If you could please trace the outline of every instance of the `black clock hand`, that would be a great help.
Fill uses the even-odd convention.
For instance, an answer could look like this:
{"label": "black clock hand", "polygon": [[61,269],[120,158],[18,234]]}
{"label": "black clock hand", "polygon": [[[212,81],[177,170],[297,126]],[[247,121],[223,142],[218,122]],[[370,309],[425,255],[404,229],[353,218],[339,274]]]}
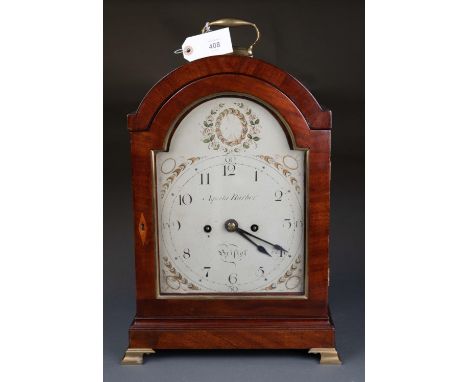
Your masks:
{"label": "black clock hand", "polygon": [[276,249],[285,252],[289,252],[283,248],[279,245],[278,244],[274,244],[253,234],[240,228],[241,227],[237,227],[237,230],[241,232],[246,235],[249,235],[253,237],[266,243],[271,245],[272,246]]}
{"label": "black clock hand", "polygon": [[236,232],[255,246],[259,252],[263,253],[271,257],[272,257],[264,247],[256,244],[255,242],[248,237],[240,230],[236,230]]}
{"label": "black clock hand", "polygon": [[225,222],[225,227],[228,232],[235,232],[237,233],[256,247],[258,251],[272,257],[264,247],[256,244],[255,242],[248,237],[242,232],[238,229],[238,224],[234,219],[230,219]]}

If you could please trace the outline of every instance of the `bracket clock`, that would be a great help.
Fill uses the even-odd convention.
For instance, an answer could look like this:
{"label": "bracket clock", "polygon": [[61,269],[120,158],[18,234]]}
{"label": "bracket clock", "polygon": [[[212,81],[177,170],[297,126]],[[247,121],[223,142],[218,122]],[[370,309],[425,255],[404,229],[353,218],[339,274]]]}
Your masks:
{"label": "bracket clock", "polygon": [[[193,61],[171,72],[149,91],[134,114],[127,115],[131,144],[135,247],[136,291],[136,316],[129,329],[129,346],[122,360],[122,364],[142,364],[144,355],[163,349],[301,349],[320,354],[322,364],[339,364],[333,325],[328,306],[329,266],[328,249],[329,241],[330,167],[331,112],[322,108],[311,93],[294,77],[273,65],[251,57],[252,47],[234,50],[235,54],[209,57]],[[229,26],[252,24],[238,20],[224,19],[210,24]]]}

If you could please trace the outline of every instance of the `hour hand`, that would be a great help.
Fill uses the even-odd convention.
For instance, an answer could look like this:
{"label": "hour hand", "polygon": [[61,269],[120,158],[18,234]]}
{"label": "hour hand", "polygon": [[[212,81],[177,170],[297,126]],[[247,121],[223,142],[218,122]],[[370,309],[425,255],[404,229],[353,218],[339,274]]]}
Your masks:
{"label": "hour hand", "polygon": [[258,251],[272,257],[270,253],[262,246],[257,244],[246,235],[243,231],[239,229],[237,221],[234,220],[234,219],[230,219],[225,222],[225,227],[228,232],[235,232],[237,233],[256,247]]}
{"label": "hour hand", "polygon": [[236,232],[238,233],[244,238],[250,242],[256,247],[258,251],[267,255],[271,257],[272,257],[270,253],[262,246],[261,245],[257,245],[255,242],[245,235],[242,231],[238,230]]}
{"label": "hour hand", "polygon": [[244,230],[239,227],[238,226],[237,230],[243,233],[243,234],[251,236],[266,243],[271,245],[274,248],[280,251],[284,252],[288,252],[288,251],[284,249],[284,248],[277,244],[274,244],[253,234]]}

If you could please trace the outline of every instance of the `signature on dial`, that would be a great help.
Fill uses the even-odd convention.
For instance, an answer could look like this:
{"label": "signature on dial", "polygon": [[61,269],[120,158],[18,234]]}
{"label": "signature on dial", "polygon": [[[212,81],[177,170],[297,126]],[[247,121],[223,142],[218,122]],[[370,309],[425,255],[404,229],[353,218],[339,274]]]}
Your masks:
{"label": "signature on dial", "polygon": [[236,245],[231,243],[223,243],[219,245],[218,249],[218,253],[223,261],[229,263],[235,264],[245,258],[246,254],[246,250],[240,248]]}

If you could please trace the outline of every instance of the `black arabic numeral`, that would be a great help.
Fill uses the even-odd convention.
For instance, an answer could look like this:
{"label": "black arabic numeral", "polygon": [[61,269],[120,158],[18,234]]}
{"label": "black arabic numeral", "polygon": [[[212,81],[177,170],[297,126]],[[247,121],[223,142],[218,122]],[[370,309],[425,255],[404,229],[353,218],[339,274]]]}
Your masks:
{"label": "black arabic numeral", "polygon": [[297,228],[303,227],[303,221],[301,220],[294,220],[294,221],[289,218],[285,219],[284,218],[283,227],[290,229],[294,227]]}
{"label": "black arabic numeral", "polygon": [[226,164],[228,165],[224,165],[224,176],[231,176],[235,175],[236,166],[233,164]]}
{"label": "black arabic numeral", "polygon": [[177,228],[177,231],[180,231],[181,227],[181,225],[180,221],[177,220],[176,222],[163,222],[162,224],[162,228],[165,229],[171,229],[169,228],[173,227]]}
{"label": "black arabic numeral", "polygon": [[212,267],[204,267],[204,271],[205,269],[206,271],[205,277],[207,278],[209,276],[209,272],[211,268]]}
{"label": "black arabic numeral", "polygon": [[191,256],[190,250],[187,248],[188,249],[184,249],[183,254],[183,258],[185,259],[189,259]]}
{"label": "black arabic numeral", "polygon": [[229,275],[228,280],[231,284],[236,284],[238,280],[237,278],[237,274],[235,273],[233,273]]}
{"label": "black arabic numeral", "polygon": [[274,197],[275,195],[275,201],[282,201],[283,193],[281,190],[277,190],[279,191],[275,191]]}
{"label": "black arabic numeral", "polygon": [[192,196],[189,194],[185,194],[183,195],[179,195],[179,205],[190,205],[192,202]]}

